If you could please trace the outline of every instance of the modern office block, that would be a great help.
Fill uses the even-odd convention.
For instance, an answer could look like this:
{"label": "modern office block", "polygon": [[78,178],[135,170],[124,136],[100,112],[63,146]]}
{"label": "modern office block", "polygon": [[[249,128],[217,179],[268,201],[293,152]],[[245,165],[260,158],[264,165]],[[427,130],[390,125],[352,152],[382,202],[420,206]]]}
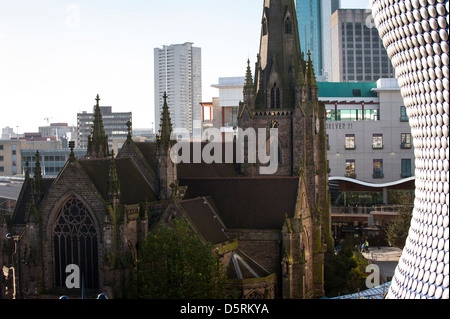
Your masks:
{"label": "modern office block", "polygon": [[386,298],[398,299],[409,298],[426,298],[449,299],[449,127],[449,46],[448,42],[449,0],[404,0],[398,1],[372,0],[371,5],[376,27],[394,67],[404,100],[412,134],[416,167],[415,171],[416,181],[415,199],[412,219],[408,237]]}
{"label": "modern office block", "polygon": [[380,79],[376,82],[361,82],[357,83],[341,82],[319,82],[319,100],[325,103],[327,120],[326,125],[328,159],[330,171],[329,176],[334,179],[362,181],[376,185],[397,182],[414,176],[414,156],[411,139],[411,130],[406,117],[402,116],[404,109],[403,99],[396,79]]}
{"label": "modern office block", "polygon": [[394,77],[394,70],[380,39],[377,30],[374,26],[372,18],[371,11],[367,9],[339,9],[334,12],[331,17],[331,52],[333,52],[332,59],[332,82],[360,81],[376,81],[380,78],[390,78]]}
{"label": "modern office block", "polygon": [[[112,112],[112,106],[100,106],[104,127],[105,133],[108,137],[108,142],[110,150],[113,150],[117,154],[127,137],[128,131],[127,121],[132,122],[132,112]],[[77,114],[77,148],[87,149],[88,145],[88,137],[91,133],[94,119],[94,113],[89,113],[85,111]]]}
{"label": "modern office block", "polygon": [[182,134],[188,131],[191,136],[201,134],[202,109],[200,104],[202,100],[201,59],[201,48],[193,47],[193,43],[188,43],[183,44],[165,45],[161,48],[154,48],[154,75],[155,97],[155,133],[158,134],[159,130],[164,93],[167,93],[167,101],[170,106],[170,115],[175,135]]}
{"label": "modern office block", "polygon": [[330,20],[331,14],[340,7],[340,0],[323,0],[319,1],[313,0],[296,0],[296,6],[297,16],[301,49],[304,53],[311,52],[311,56],[318,81],[327,81],[331,80],[331,47]]}

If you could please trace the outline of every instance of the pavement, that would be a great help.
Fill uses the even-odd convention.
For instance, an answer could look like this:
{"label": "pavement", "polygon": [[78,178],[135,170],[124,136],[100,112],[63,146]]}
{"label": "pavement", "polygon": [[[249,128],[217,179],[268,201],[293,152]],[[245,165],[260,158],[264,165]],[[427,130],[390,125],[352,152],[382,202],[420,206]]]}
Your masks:
{"label": "pavement", "polygon": [[393,247],[370,247],[368,253],[362,253],[363,255],[370,263],[378,265],[380,271],[381,279],[383,283],[391,281],[393,276],[394,276],[395,270],[402,253],[401,249]]}
{"label": "pavement", "polygon": [[398,248],[392,247],[369,247],[369,252],[367,253],[362,253],[365,258],[373,262],[382,261],[391,261],[398,262],[401,256],[402,252],[402,250]]}

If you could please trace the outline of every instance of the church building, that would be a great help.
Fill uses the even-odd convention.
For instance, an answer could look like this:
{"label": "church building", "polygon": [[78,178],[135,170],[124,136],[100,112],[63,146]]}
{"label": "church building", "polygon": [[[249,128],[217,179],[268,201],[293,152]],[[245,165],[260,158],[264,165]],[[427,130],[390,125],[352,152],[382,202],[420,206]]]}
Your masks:
{"label": "church building", "polygon": [[[310,55],[301,52],[294,4],[294,0],[265,0],[261,25],[261,44],[253,75],[249,64],[247,68],[243,99],[239,107],[238,120],[241,129],[278,129],[278,168],[274,174],[263,175],[259,169],[263,163],[221,161],[210,163],[203,160],[175,163],[170,155],[177,142],[174,138],[167,99],[165,94],[159,132],[155,142],[133,142],[129,121],[127,140],[117,155],[109,151],[97,95],[94,111],[95,117],[86,155],[83,159],[74,158],[72,142],[70,158],[55,179],[42,178],[38,152],[34,174],[27,173],[14,214],[10,217],[0,216],[0,262],[3,267],[1,297],[6,298],[53,298],[63,295],[77,294],[80,290],[68,288],[67,267],[74,264],[81,269],[83,289],[92,296],[104,292],[111,298],[133,297],[130,286],[140,246],[149,232],[164,225],[170,226],[174,219],[184,218],[202,241],[211,243],[220,254],[227,277],[228,287],[238,292],[238,298],[293,298],[298,299],[319,298],[324,295],[324,258],[332,249],[325,126],[325,106],[318,101],[318,90]],[[188,142],[190,150],[208,150],[209,142]],[[230,147],[236,151],[235,140]],[[221,142],[224,149],[229,146]]]}

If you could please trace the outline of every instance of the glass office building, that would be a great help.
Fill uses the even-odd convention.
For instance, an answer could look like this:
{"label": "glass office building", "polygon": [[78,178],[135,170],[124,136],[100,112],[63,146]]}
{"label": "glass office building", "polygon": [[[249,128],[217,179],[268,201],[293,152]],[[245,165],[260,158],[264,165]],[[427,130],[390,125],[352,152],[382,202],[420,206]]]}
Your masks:
{"label": "glass office building", "polygon": [[296,6],[297,16],[301,49],[305,54],[310,51],[316,75],[318,81],[327,81],[331,80],[331,47],[330,24],[330,18],[333,12],[340,8],[340,0],[296,0]]}
{"label": "glass office building", "polygon": [[322,30],[321,22],[320,5],[319,1],[313,0],[297,0],[296,7],[301,49],[305,53],[310,51],[316,75],[321,77],[323,68],[322,65],[321,38],[321,28]]}

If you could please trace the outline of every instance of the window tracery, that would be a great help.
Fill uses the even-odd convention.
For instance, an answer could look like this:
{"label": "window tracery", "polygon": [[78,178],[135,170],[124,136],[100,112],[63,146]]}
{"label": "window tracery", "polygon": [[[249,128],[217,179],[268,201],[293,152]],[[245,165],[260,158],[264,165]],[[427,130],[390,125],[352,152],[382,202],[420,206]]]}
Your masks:
{"label": "window tracery", "polygon": [[98,288],[98,254],[97,231],[93,220],[86,206],[78,199],[74,197],[70,197],[64,204],[59,213],[54,226],[54,245],[55,287],[64,288],[67,275],[65,271],[67,265],[74,264],[78,266],[86,288]]}

